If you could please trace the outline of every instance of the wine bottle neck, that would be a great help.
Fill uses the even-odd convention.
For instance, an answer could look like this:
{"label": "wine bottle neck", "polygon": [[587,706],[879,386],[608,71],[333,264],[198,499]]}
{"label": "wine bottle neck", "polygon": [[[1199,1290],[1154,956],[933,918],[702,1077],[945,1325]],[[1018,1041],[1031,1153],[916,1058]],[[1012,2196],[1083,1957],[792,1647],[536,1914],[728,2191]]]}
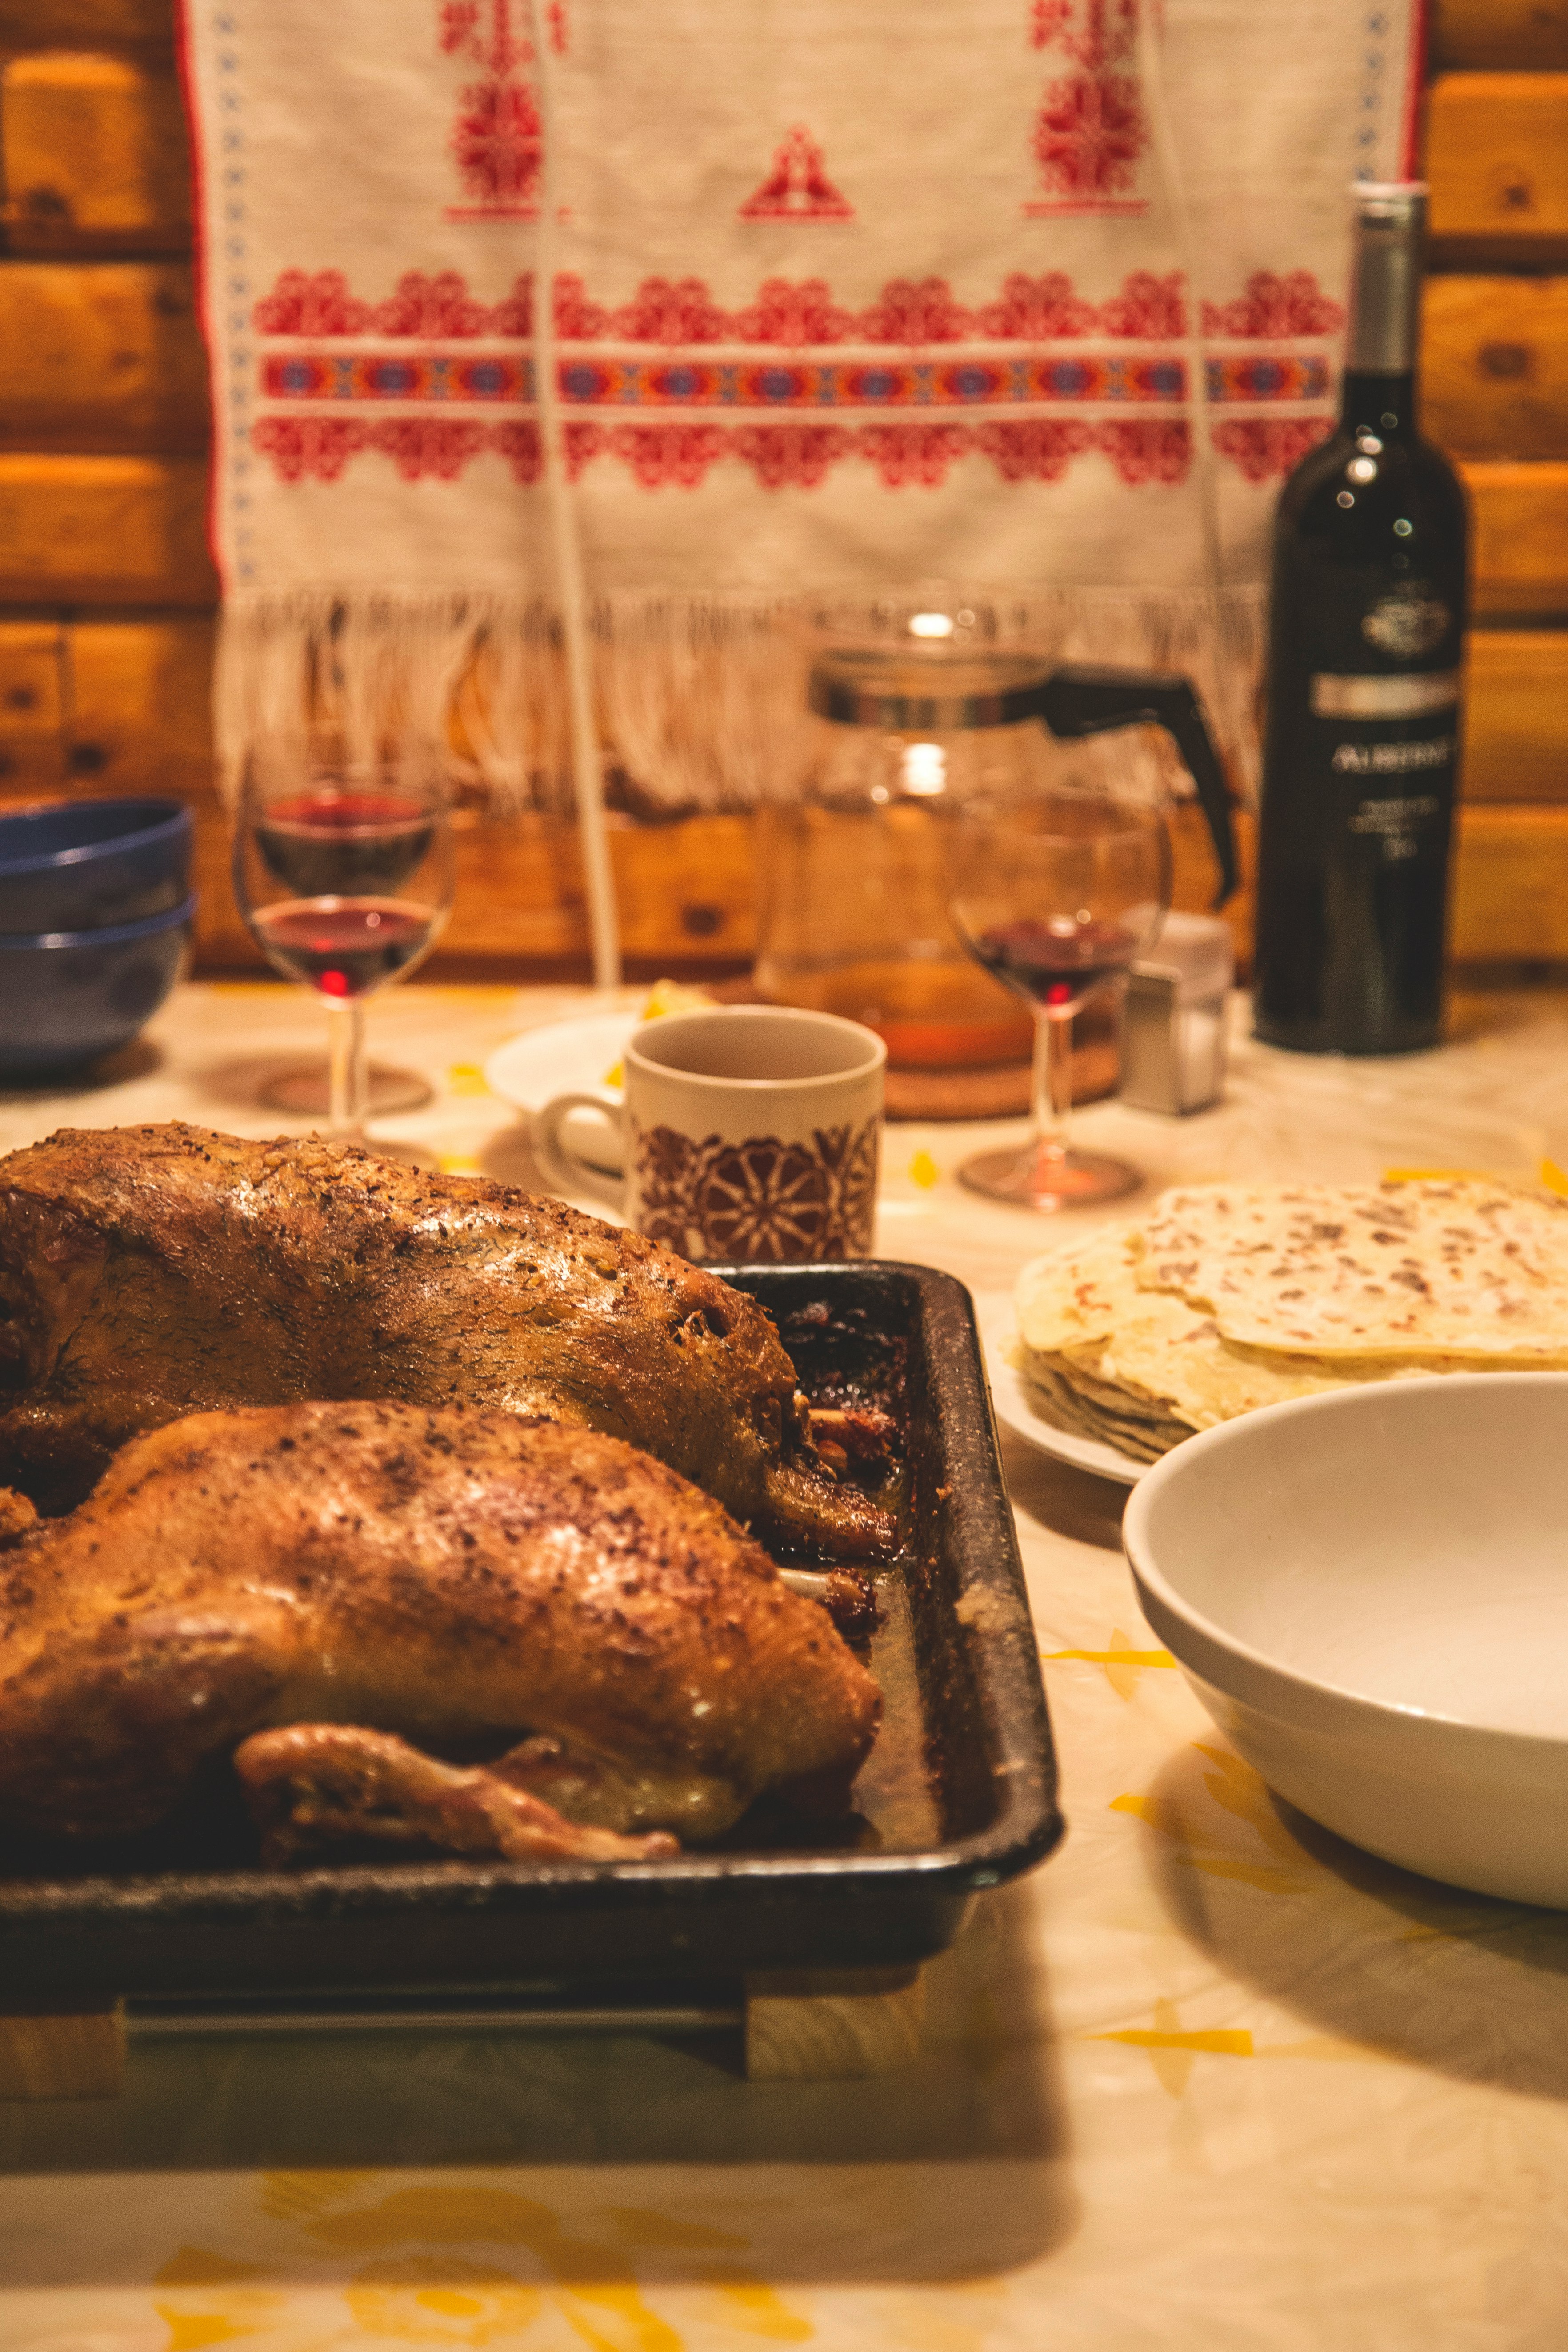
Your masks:
{"label": "wine bottle neck", "polygon": [[1341,422],[1343,429],[1358,436],[1370,435],[1386,442],[1415,435],[1415,381],[1414,368],[1408,367],[1394,373],[1349,368],[1343,379]]}
{"label": "wine bottle neck", "polygon": [[1354,191],[1355,224],[1350,296],[1350,320],[1345,359],[1347,376],[1406,377],[1415,363],[1426,191],[1419,184],[1359,184]]}

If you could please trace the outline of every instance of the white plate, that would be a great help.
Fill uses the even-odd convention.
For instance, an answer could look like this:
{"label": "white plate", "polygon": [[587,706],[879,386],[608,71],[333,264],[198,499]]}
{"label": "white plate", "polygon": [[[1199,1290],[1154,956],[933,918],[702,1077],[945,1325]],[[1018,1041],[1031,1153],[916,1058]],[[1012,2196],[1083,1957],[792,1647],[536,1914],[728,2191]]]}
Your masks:
{"label": "white plate", "polygon": [[[596,1095],[609,1106],[620,1103],[620,1090],[605,1085],[605,1075],[620,1061],[639,1020],[636,1013],[621,1012],[583,1015],[544,1024],[518,1034],[495,1050],[484,1066],[484,1076],[492,1092],[532,1117],[557,1095],[572,1091]],[[618,1175],[620,1160],[601,1121],[576,1112],[564,1121],[563,1140],[593,1167]]]}
{"label": "white plate", "polygon": [[983,1339],[994,1409],[999,1422],[1026,1444],[1048,1456],[1128,1486],[1136,1485],[1152,1465],[1136,1460],[1110,1444],[1066,1430],[1044,1417],[1028,1387],[1008,1358],[1016,1335],[1010,1307],[983,1323]]}

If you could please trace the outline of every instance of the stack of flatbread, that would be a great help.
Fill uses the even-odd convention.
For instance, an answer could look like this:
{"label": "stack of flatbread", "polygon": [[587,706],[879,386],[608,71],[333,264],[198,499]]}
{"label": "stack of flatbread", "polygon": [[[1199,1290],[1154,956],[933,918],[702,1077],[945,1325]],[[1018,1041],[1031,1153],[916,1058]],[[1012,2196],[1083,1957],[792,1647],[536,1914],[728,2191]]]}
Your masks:
{"label": "stack of flatbread", "polygon": [[1106,1229],[1029,1264],[1018,1280],[1019,1366],[1047,1419],[1151,1461],[1196,1431],[1274,1402],[1363,1382],[1461,1370],[1568,1369],[1568,1204],[1479,1180],[1394,1181],[1363,1188],[1210,1185],[1167,1192],[1142,1219]]}

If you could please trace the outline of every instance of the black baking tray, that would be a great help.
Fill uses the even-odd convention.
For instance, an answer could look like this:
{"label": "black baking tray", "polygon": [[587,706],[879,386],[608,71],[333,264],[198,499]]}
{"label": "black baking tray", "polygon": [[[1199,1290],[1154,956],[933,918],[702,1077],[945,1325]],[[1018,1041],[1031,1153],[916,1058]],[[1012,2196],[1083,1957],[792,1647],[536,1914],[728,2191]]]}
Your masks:
{"label": "black baking tray", "polygon": [[868,1658],[884,1688],[885,1725],[855,1792],[856,1813],[846,1822],[805,1826],[752,1812],[722,1847],[644,1864],[397,1863],[270,1873],[257,1866],[237,1821],[214,1851],[97,1857],[0,1851],[0,1998],[360,1995],[416,1990],[457,1997],[488,1988],[612,1999],[616,1984],[675,1988],[750,1971],[908,1966],[942,1950],[954,1937],[974,1892],[1015,1876],[1048,1853],[1061,1834],[1055,1762],[1034,1636],[969,1294],[950,1276],[910,1265],[873,1262],[829,1265],[715,1267],[773,1314],[815,1402],[884,1402],[899,1423],[904,1456],[899,1557],[877,1576],[879,1621]]}

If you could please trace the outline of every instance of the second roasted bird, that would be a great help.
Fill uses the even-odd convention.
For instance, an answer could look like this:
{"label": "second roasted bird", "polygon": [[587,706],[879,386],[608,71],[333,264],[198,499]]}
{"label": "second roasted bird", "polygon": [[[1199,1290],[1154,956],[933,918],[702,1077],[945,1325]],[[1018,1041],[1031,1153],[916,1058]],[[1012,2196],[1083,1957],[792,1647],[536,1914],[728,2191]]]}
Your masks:
{"label": "second roasted bird", "polygon": [[233,1757],[277,1857],[345,1832],[398,1847],[642,1859],[722,1832],[765,1790],[811,1803],[843,1797],[877,1730],[879,1689],[818,1606],[786,1588],[765,1552],[708,1495],[616,1439],[505,1413],[320,1403],[189,1417],[134,1441],[88,1501],[66,1518],[33,1523],[25,1503],[0,1516],[0,1816],[8,1826],[77,1837],[132,1832],[163,1821],[208,1770]]}

